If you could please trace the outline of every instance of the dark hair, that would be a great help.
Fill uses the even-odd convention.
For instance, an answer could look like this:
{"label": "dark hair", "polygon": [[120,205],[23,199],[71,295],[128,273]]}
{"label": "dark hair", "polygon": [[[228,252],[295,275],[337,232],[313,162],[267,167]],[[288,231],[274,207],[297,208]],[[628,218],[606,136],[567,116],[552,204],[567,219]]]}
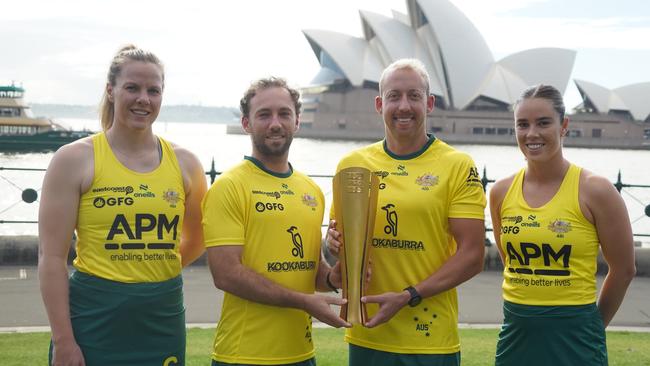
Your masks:
{"label": "dark hair", "polygon": [[264,78],[254,81],[249,87],[240,101],[240,110],[243,117],[248,117],[250,112],[250,101],[255,96],[258,91],[274,87],[278,87],[285,88],[289,93],[294,104],[296,114],[299,115],[302,103],[300,100],[300,93],[295,89],[289,87],[285,79],[276,77],[271,77],[267,78]]}
{"label": "dark hair", "polygon": [[549,85],[542,84],[538,84],[527,88],[524,90],[515,104],[515,107],[525,99],[538,98],[545,99],[549,101],[554,109],[560,116],[560,122],[564,121],[565,113],[565,106],[563,100],[562,94],[554,87]]}
{"label": "dark hair", "polygon": [[[117,77],[119,76],[125,63],[129,61],[138,61],[152,63],[160,67],[162,74],[163,88],[164,86],[164,66],[157,56],[150,52],[139,48],[132,44],[121,47],[112,59],[107,77],[107,81],[110,85],[115,86]],[[108,130],[112,125],[114,116],[114,104],[109,100],[107,91],[105,89],[100,104],[100,119],[102,127],[104,131]]]}

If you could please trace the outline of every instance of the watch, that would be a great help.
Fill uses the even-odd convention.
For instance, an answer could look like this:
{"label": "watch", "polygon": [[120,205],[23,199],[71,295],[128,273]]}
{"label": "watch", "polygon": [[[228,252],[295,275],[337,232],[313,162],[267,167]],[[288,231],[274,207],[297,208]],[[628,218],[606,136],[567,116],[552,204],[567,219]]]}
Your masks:
{"label": "watch", "polygon": [[407,304],[411,307],[414,307],[418,305],[422,301],[422,297],[421,296],[416,289],[412,286],[408,286],[408,287],[404,289],[410,293],[410,299]]}

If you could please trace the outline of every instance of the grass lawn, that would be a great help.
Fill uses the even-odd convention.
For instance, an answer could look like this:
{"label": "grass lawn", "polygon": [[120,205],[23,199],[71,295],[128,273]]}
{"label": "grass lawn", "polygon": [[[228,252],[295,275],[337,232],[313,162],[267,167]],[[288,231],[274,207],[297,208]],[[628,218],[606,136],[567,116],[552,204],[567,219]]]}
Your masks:
{"label": "grass lawn", "polygon": [[[11,334],[0,334],[0,358],[2,366],[46,365],[49,340],[49,333],[27,333]],[[650,366],[650,333],[607,332],[607,337],[610,366]],[[493,365],[493,360],[498,331],[494,329],[464,329],[460,330],[462,345],[462,366],[474,366]],[[316,346],[317,362],[319,366],[332,366],[347,365],[347,345],[343,341],[343,329],[315,329],[313,333],[314,341]],[[188,329],[187,366],[209,366],[214,329],[195,329]]]}

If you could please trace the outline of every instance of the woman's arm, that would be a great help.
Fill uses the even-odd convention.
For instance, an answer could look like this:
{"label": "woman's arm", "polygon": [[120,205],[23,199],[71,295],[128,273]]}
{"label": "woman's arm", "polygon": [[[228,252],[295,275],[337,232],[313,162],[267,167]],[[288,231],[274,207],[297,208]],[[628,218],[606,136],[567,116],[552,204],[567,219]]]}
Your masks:
{"label": "woman's arm", "polygon": [[501,214],[500,214],[503,201],[508,190],[515,176],[511,176],[502,180],[497,181],[490,190],[489,197],[489,206],[495,244],[503,264],[505,265],[505,256],[500,244],[501,220]]}
{"label": "woman's arm", "polygon": [[41,292],[52,331],[52,339],[54,347],[53,364],[84,365],[83,356],[74,338],[70,317],[67,258],[77,220],[80,198],[84,188],[87,189],[92,181],[93,172],[92,151],[92,142],[87,140],[62,147],[53,157],[44,178],[39,211],[39,259],[38,272]]}
{"label": "woman's arm", "polygon": [[202,166],[197,157],[186,149],[175,146],[175,151],[182,172],[185,190],[185,208],[182,233],[181,235],[180,250],[183,268],[193,262],[204,253],[205,249],[203,239],[201,206],[201,202],[207,190],[206,177]]}
{"label": "woman's arm", "polygon": [[622,302],[627,289],[636,272],[634,255],[633,238],[630,221],[624,201],[611,183],[606,179],[583,170],[580,183],[580,202],[587,219],[591,219],[596,228],[604,259],[607,263],[609,268],[607,275],[603,283],[598,301],[598,306],[602,316],[605,327],[609,324]]}

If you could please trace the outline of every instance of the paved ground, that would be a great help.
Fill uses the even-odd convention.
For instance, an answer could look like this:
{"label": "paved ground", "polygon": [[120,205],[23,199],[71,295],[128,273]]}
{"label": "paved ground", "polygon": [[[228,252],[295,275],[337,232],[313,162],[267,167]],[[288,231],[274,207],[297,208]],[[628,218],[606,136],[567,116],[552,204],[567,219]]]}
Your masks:
{"label": "paved ground", "polygon": [[[48,326],[47,319],[39,292],[39,287],[35,267],[0,266],[0,331],[11,331],[21,327]],[[461,286],[459,290],[460,323],[466,323],[476,327],[498,324],[502,321],[501,305],[501,276],[499,272],[486,271]],[[216,324],[219,315],[223,293],[214,288],[208,269],[203,266],[192,266],[184,271],[184,283],[187,322],[191,324]],[[641,328],[641,330],[650,331],[650,277],[638,277],[632,282],[624,302],[613,321],[611,326]],[[603,282],[601,277],[599,283]]]}

